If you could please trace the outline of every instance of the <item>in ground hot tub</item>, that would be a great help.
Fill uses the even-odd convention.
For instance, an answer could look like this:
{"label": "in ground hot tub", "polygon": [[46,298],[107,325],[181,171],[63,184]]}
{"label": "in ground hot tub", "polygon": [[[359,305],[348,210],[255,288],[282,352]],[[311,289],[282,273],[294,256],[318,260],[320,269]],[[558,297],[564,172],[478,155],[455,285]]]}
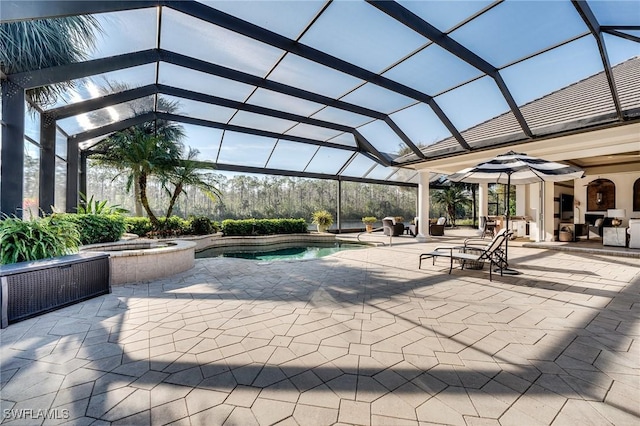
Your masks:
{"label": "in ground hot tub", "polygon": [[196,243],[186,241],[162,241],[143,239],[129,240],[112,243],[88,245],[81,248],[82,252],[101,252],[109,255],[111,285],[117,285],[128,283],[146,281],[167,277],[193,268],[194,264]]}

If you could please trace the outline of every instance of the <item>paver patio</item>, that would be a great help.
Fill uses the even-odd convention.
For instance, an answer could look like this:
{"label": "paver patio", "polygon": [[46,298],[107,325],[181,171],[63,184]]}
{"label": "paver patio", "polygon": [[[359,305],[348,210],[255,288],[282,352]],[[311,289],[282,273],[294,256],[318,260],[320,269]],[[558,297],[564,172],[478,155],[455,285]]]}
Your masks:
{"label": "paver patio", "polygon": [[[264,263],[230,258],[196,259],[196,268],[164,280],[114,287],[114,293],[10,326],[1,331],[1,408],[7,424],[73,424],[296,425],[347,424],[562,425],[636,425],[640,420],[640,259],[510,247],[510,259],[521,275],[500,277],[489,283],[487,271],[455,271],[449,276],[446,262],[417,269],[418,254],[443,242],[419,243],[409,238],[398,238],[394,246],[342,252],[320,260]],[[58,419],[43,419],[48,413]]]}

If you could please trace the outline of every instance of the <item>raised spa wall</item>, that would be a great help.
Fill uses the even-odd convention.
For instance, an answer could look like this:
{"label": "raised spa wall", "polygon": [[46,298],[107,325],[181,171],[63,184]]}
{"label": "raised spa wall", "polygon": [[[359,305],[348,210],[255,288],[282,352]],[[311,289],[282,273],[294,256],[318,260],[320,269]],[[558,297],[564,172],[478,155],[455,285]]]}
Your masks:
{"label": "raised spa wall", "polygon": [[167,277],[193,268],[195,260],[195,253],[196,243],[184,240],[163,241],[142,239],[128,240],[115,243],[87,245],[81,248],[81,252],[101,252],[109,255],[111,285],[120,285],[128,283],[147,281]]}

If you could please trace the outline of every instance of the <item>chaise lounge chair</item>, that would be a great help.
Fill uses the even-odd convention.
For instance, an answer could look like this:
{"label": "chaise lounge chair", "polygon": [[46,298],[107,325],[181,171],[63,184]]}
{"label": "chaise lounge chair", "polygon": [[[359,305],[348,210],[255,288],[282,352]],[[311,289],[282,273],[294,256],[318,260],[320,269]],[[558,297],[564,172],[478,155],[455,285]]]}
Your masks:
{"label": "chaise lounge chair", "polygon": [[459,262],[463,270],[466,263],[490,262],[489,268],[490,282],[492,279],[492,267],[495,265],[500,271],[501,277],[507,265],[504,256],[504,252],[502,248],[507,238],[510,238],[513,233],[511,230],[501,229],[487,245],[478,245],[478,241],[483,241],[476,238],[472,238],[465,240],[464,245],[460,246],[437,247],[431,252],[421,254],[419,258],[419,270],[424,259],[432,258],[434,266],[436,257],[448,258],[450,262],[449,274],[451,274],[454,259]]}

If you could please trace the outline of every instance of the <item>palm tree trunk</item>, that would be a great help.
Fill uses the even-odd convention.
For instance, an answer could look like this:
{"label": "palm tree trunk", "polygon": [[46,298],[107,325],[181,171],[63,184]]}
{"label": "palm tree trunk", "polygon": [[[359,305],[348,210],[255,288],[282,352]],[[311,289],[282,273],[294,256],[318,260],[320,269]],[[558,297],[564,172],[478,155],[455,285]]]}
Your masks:
{"label": "palm tree trunk", "polygon": [[140,200],[149,217],[150,220],[155,229],[159,229],[159,221],[150,208],[147,196],[147,176],[145,172],[141,172],[138,179],[138,184],[140,192]]}
{"label": "palm tree trunk", "polygon": [[166,219],[168,219],[171,215],[175,204],[177,200],[177,199],[182,192],[183,185],[180,182],[178,185],[177,183],[176,188],[175,188],[169,203],[168,209],[166,215]]}
{"label": "palm tree trunk", "polygon": [[[139,183],[138,183],[134,185],[134,200],[135,212],[135,216],[140,217],[144,216],[143,215],[143,207],[141,201],[141,197]],[[137,183],[139,180],[139,175],[136,179]]]}

